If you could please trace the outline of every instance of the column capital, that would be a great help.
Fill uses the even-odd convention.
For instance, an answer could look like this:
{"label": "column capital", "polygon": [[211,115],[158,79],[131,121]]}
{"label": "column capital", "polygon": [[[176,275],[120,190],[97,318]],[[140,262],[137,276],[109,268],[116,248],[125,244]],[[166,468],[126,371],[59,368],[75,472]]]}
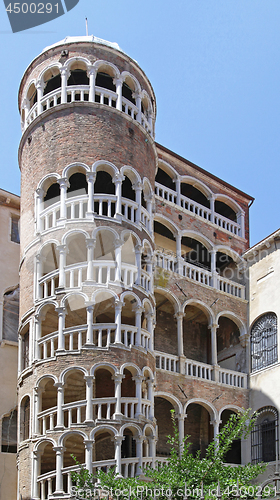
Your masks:
{"label": "column capital", "polygon": [[217,323],[210,323],[212,324],[208,325],[208,329],[213,329],[211,328],[215,329],[218,329],[219,328],[219,324]]}
{"label": "column capital", "polygon": [[60,454],[62,455],[66,449],[64,446],[54,446],[53,449],[56,453],[56,454]]}
{"label": "column capital", "polygon": [[42,197],[44,196],[45,192],[43,188],[41,187],[39,188],[37,188],[36,191],[37,196],[41,198]]}
{"label": "column capital", "polygon": [[116,300],[115,303],[115,309],[121,310],[124,305],[124,303],[120,300]]}
{"label": "column capital", "polygon": [[85,375],[84,378],[86,382],[93,382],[95,380],[95,376],[93,375]]}
{"label": "column capital", "polygon": [[123,182],[125,178],[125,176],[120,173],[116,173],[112,180],[112,181],[114,184]]}
{"label": "column capital", "polygon": [[124,241],[120,238],[116,238],[114,241],[114,247],[115,249],[123,246],[124,245]]}
{"label": "column capital", "polygon": [[214,426],[215,425],[220,425],[222,422],[222,420],[218,419],[212,419],[211,421],[210,419],[210,424]]}
{"label": "column capital", "polygon": [[176,320],[177,318],[177,320],[182,318],[182,320],[185,316],[185,313],[181,311],[176,312],[173,316]]}
{"label": "column capital", "polygon": [[93,309],[95,305],[95,303],[90,301],[86,301],[85,304],[86,311],[87,310],[93,310]]}
{"label": "column capital", "polygon": [[60,70],[61,76],[65,76],[68,80],[69,75],[70,77],[70,72],[68,68],[66,67],[61,67]]}
{"label": "column capital", "polygon": [[97,68],[93,66],[90,66],[87,71],[87,76],[89,77],[93,75],[94,76],[95,76],[97,72]]}
{"label": "column capital", "polygon": [[122,381],[125,377],[125,375],[118,373],[116,373],[112,375],[112,379],[116,382],[122,382]]}
{"label": "column capital", "polygon": [[136,314],[140,314],[141,312],[141,315],[144,311],[144,308],[140,305],[138,304],[132,308],[132,311],[136,313]]}
{"label": "column capital", "polygon": [[239,339],[240,343],[243,348],[245,348],[249,343],[250,338],[250,334],[248,332],[243,334],[239,337]]}
{"label": "column capital", "polygon": [[187,414],[185,414],[179,413],[175,415],[175,418],[179,420],[177,421],[181,420],[185,420],[185,419],[187,416]]}
{"label": "column capital", "polygon": [[59,315],[65,315],[67,314],[66,307],[64,306],[59,306],[55,308],[55,310],[58,314]]}
{"label": "column capital", "polygon": [[135,252],[136,253],[141,253],[142,255],[143,249],[143,248],[141,244],[137,244],[137,246],[136,244],[134,248]]}
{"label": "column capital", "polygon": [[65,252],[65,251],[67,248],[66,244],[61,244],[56,246],[57,250],[61,253]]}
{"label": "column capital", "polygon": [[83,442],[85,446],[85,447],[87,450],[91,449],[92,446],[94,442],[94,440],[89,439],[85,439]]}
{"label": "column capital", "polygon": [[57,387],[58,391],[60,389],[64,389],[64,384],[61,382],[56,382],[55,384],[54,382],[54,387]]}
{"label": "column capital", "polygon": [[142,182],[138,181],[132,184],[132,188],[136,191],[138,191],[142,190],[143,186]]}
{"label": "column capital", "polygon": [[116,444],[120,445],[124,439],[124,437],[119,435],[115,435],[113,438],[113,439],[116,443]]}
{"label": "column capital", "polygon": [[89,181],[89,180],[94,182],[96,178],[96,172],[88,172],[87,171],[86,176],[87,181]]}
{"label": "column capital", "polygon": [[133,377],[132,378],[133,381],[140,383],[141,381],[141,384],[144,379],[145,381],[145,377],[142,375],[138,374]]}
{"label": "column capital", "polygon": [[59,187],[65,187],[69,188],[70,186],[68,179],[65,177],[61,177],[63,178],[57,179],[57,183],[61,186]]}
{"label": "column capital", "polygon": [[41,387],[34,387],[34,391],[36,396],[40,396],[42,394],[43,390],[43,388]]}
{"label": "column capital", "polygon": [[123,81],[121,77],[115,77],[113,80],[113,84],[116,86],[123,83]]}

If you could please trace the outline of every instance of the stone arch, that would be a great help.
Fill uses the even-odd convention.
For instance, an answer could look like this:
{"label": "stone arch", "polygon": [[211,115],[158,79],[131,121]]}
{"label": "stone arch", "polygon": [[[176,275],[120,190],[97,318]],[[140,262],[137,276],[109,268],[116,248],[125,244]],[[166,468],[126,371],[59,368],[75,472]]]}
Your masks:
{"label": "stone arch", "polygon": [[153,196],[153,190],[150,182],[148,178],[146,177],[144,177],[143,180],[143,193],[145,201],[146,201],[150,200]]}
{"label": "stone arch", "polygon": [[133,376],[137,375],[141,375],[141,371],[139,367],[133,363],[129,362],[125,362],[127,363],[122,364],[119,370],[119,373],[122,374],[123,374],[125,369],[129,369],[133,375]]}
{"label": "stone arch", "polygon": [[163,225],[164,225],[170,230],[174,237],[174,239],[177,234],[181,234],[180,233],[178,226],[172,221],[163,215],[158,213],[157,212],[154,216],[154,221],[158,222]]}
{"label": "stone arch", "polygon": [[240,331],[240,336],[245,334],[247,330],[246,331],[246,327],[244,323],[234,312],[225,310],[226,311],[223,311],[219,312],[216,318],[216,324],[218,324],[219,319],[223,316],[229,319],[234,322],[239,329]]}
{"label": "stone arch", "polygon": [[31,434],[31,417],[30,413],[31,407],[31,402],[32,400],[30,394],[25,394],[20,400],[18,405],[19,409],[19,437],[20,441],[23,441],[30,438]]}
{"label": "stone arch", "polygon": [[110,76],[117,79],[120,78],[120,72],[118,68],[112,63],[108,61],[102,60],[99,60],[95,61],[92,67],[95,69],[96,69],[96,73],[98,73],[100,69],[106,69],[106,70]]}
{"label": "stone arch", "polygon": [[210,188],[204,183],[200,180],[191,176],[187,175],[183,176],[180,177],[181,184],[183,183],[189,184],[196,188],[197,189],[202,192],[202,193],[208,200],[212,195],[213,194]]}
{"label": "stone arch", "polygon": [[67,368],[62,371],[59,377],[59,383],[60,381],[63,385],[66,383],[67,377],[70,371],[76,370],[82,372],[84,376],[84,377],[88,376],[88,372],[84,367],[76,366],[72,366]]}
{"label": "stone arch", "polygon": [[231,404],[229,404],[224,406],[219,410],[218,415],[218,419],[220,422],[222,412],[225,410],[230,410],[235,413],[244,413],[244,408],[238,407],[237,405]]}
{"label": "stone arch", "polygon": [[[132,91],[136,93],[140,93],[141,91],[141,87],[136,77],[129,72],[127,71],[123,71],[120,76],[122,80],[123,84],[124,83],[127,81],[129,82],[128,85],[132,90]],[[134,88],[130,87],[130,85],[133,85]]]}
{"label": "stone arch", "polygon": [[90,167],[86,164],[81,162],[75,162],[70,164],[65,167],[62,173],[62,178],[66,178],[69,182],[69,178],[75,173],[81,173],[86,174],[91,171]]}
{"label": "stone arch", "polygon": [[57,444],[56,442],[53,438],[49,437],[46,437],[48,438],[42,438],[37,441],[34,445],[33,452],[35,452],[39,451],[39,450],[44,443],[53,445],[54,448]]}
{"label": "stone arch", "polygon": [[102,424],[102,425],[95,427],[90,433],[90,438],[91,440],[95,440],[95,436],[97,432],[104,430],[108,431],[106,432],[111,432],[113,436],[119,435],[118,434],[118,432],[116,428],[108,424]]}
{"label": "stone arch", "polygon": [[125,165],[121,167],[120,172],[123,175],[127,176],[130,180],[132,184],[141,183],[141,178],[139,174],[132,166],[129,165]]}
{"label": "stone arch", "polygon": [[173,180],[173,182],[178,178],[178,174],[174,167],[173,167],[167,162],[161,159],[158,160],[157,171],[159,167],[160,168]]}
{"label": "stone arch", "polygon": [[198,451],[203,459],[206,453],[207,448],[214,436],[214,430],[210,423],[215,421],[216,412],[212,404],[205,400],[198,398],[194,398],[187,402],[185,406],[185,410],[187,414],[187,417],[184,422],[184,434],[190,436],[190,450],[193,455],[196,455]]}
{"label": "stone arch", "polygon": [[43,69],[40,73],[37,80],[38,83],[45,87],[47,84],[48,79],[49,81],[49,77],[53,77],[59,74],[60,76],[60,71],[62,67],[61,63],[57,62],[54,62]]}
{"label": "stone arch", "polygon": [[96,371],[97,370],[101,368],[107,369],[107,370],[111,372],[112,376],[113,375],[117,374],[117,367],[112,364],[108,362],[99,362],[92,366],[90,370],[90,375],[94,376]]}
{"label": "stone arch", "polygon": [[70,71],[73,66],[83,66],[87,70],[91,67],[91,63],[90,62],[87,58],[80,56],[75,56],[77,57],[72,57],[68,59],[66,63],[62,66],[64,68],[68,70],[66,71]]}
{"label": "stone arch", "polygon": [[92,172],[98,173],[97,172],[101,171],[99,170],[107,172],[113,179],[115,175],[119,174],[119,171],[117,167],[112,163],[108,161],[104,160],[97,160],[92,166]]}
{"label": "stone arch", "polygon": [[61,177],[59,174],[54,172],[46,175],[40,180],[38,184],[37,189],[43,189],[44,193],[46,194],[47,191],[52,184],[57,183],[57,182]]}
{"label": "stone arch", "polygon": [[181,237],[188,237],[200,242],[200,243],[206,247],[208,251],[214,250],[213,249],[213,244],[207,237],[196,231],[192,230],[181,230],[180,233]]}
{"label": "stone arch", "polygon": [[218,414],[216,409],[214,405],[210,402],[204,399],[200,398],[193,398],[191,399],[185,403],[183,412],[184,414],[187,413],[187,409],[190,404],[198,404],[204,407],[208,412],[211,417],[211,420],[217,420],[218,418]]}
{"label": "stone arch", "polygon": [[207,318],[209,322],[209,326],[214,323],[214,317],[213,313],[211,309],[208,305],[201,301],[197,299],[188,299],[183,303],[182,307],[182,311],[185,312],[185,308],[189,305],[193,305],[196,306],[203,311]]}
{"label": "stone arch", "polygon": [[243,210],[239,204],[236,201],[230,197],[224,194],[220,193],[214,195],[215,199],[215,201],[221,201],[232,208],[232,209],[236,214],[239,212],[243,212]]}

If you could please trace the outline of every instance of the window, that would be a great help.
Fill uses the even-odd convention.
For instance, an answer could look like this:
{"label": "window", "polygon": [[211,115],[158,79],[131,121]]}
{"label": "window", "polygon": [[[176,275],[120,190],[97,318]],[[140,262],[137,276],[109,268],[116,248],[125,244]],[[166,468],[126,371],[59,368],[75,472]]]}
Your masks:
{"label": "window", "polygon": [[17,410],[12,410],[10,414],[2,419],[2,436],[1,451],[8,453],[17,453]]}
{"label": "window", "polygon": [[19,226],[19,217],[15,215],[12,215],[11,218],[11,241],[12,241],[19,244],[20,243]]}
{"label": "window", "polygon": [[273,313],[267,313],[259,318],[253,325],[251,333],[251,371],[253,372],[273,364],[278,361],[277,348],[277,316]]}
{"label": "window", "polygon": [[276,447],[278,447],[278,411],[273,407],[265,407],[259,410],[260,413],[251,434],[251,443],[252,463],[265,462],[271,462],[276,460]]}

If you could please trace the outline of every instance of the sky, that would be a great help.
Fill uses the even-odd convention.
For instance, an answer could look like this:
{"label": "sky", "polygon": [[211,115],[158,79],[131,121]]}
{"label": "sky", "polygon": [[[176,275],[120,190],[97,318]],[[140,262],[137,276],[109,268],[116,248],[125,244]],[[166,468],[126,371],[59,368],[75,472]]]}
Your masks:
{"label": "sky", "polygon": [[23,74],[30,62],[46,47],[66,37],[86,34],[85,21],[87,16],[89,34],[117,43],[129,55],[138,62],[152,83],[157,101],[156,141],[255,198],[250,211],[250,245],[254,244],[280,227],[280,204],[280,143],[279,139],[280,123],[280,66],[279,62],[280,44],[280,0],[140,0],[80,0],[77,6],[61,17],[35,28],[13,34],[5,10],[4,2],[0,2],[0,53],[2,68],[0,83],[1,106],[0,133],[1,164],[0,169],[0,187],[20,195],[20,175],[17,158],[17,151],[21,134],[17,98],[18,87]]}

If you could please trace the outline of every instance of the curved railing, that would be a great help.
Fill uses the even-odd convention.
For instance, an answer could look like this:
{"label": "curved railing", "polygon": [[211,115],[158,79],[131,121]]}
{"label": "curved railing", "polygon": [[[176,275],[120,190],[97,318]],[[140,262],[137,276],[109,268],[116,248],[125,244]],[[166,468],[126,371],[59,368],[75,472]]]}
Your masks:
{"label": "curved railing", "polygon": [[[41,98],[40,102],[36,102],[29,111],[27,111],[25,122],[23,125],[24,130],[28,127],[37,116],[47,110],[55,107],[61,104],[61,88],[58,88],[47,94]],[[124,97],[121,97],[121,110],[135,121],[139,122],[148,133],[152,134],[152,125],[146,117],[145,114],[139,111],[136,105]],[[89,102],[90,89],[89,85],[66,86],[66,93],[67,103],[78,102]],[[117,104],[117,93],[102,87],[95,86],[94,91],[94,98],[93,102],[102,104],[111,107],[116,108]]]}

